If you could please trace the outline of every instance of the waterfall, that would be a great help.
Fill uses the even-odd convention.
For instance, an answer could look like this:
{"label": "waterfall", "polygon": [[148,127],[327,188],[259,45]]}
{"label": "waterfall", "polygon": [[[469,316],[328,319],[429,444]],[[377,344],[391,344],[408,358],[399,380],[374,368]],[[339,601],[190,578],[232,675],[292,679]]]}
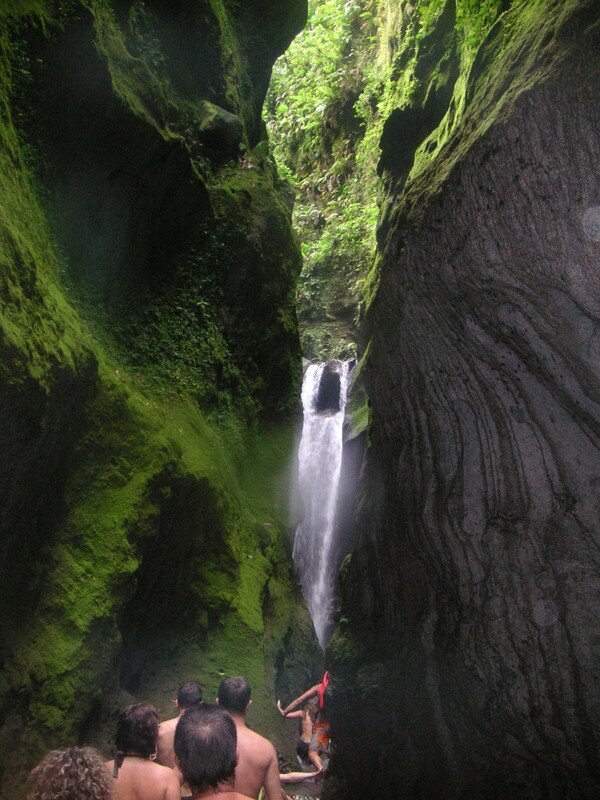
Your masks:
{"label": "waterfall", "polygon": [[323,649],[329,640],[336,597],[336,589],[334,533],[336,504],[341,470],[343,441],[343,427],[350,362],[333,361],[326,364],[310,365],[305,372],[302,390],[304,417],[302,433],[298,456],[299,464],[299,489],[303,507],[303,518],[296,531],[294,543],[293,557],[299,571],[304,593],[320,645]]}

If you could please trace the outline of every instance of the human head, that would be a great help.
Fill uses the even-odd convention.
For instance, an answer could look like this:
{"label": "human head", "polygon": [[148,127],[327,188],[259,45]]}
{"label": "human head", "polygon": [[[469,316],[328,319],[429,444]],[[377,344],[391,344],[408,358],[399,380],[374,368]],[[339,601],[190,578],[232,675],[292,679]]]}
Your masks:
{"label": "human head", "polygon": [[251,696],[251,687],[247,680],[241,676],[235,676],[224,679],[220,684],[218,690],[218,704],[232,714],[244,715],[250,702]]}
{"label": "human head", "polygon": [[159,723],[158,711],[152,706],[144,703],[138,703],[129,706],[120,712],[118,719],[115,744],[118,752],[123,753],[131,753],[146,757],[153,755],[156,751]]}
{"label": "human head", "polygon": [[179,688],[177,696],[177,705],[180,710],[183,711],[187,710],[196,705],[200,704],[202,701],[202,691],[198,683],[194,682],[189,682],[184,684]]}
{"label": "human head", "polygon": [[217,705],[203,704],[191,708],[179,721],[176,728],[174,740],[174,747],[177,763],[193,794],[197,795],[211,788],[216,790],[220,785],[232,782],[235,776],[235,770],[237,763],[237,734],[235,725],[230,715]]}
{"label": "human head", "polygon": [[75,747],[64,750],[56,750],[49,752],[35,769],[31,772],[29,780],[30,790],[27,796],[28,800],[107,800],[111,797],[112,781],[98,752],[89,747]]}

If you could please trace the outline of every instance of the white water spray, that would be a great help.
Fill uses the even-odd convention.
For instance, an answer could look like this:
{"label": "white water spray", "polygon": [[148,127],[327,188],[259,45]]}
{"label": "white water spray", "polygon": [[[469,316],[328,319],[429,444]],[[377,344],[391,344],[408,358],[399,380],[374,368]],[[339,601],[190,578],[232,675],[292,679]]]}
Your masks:
{"label": "white water spray", "polygon": [[343,441],[343,426],[348,384],[349,362],[339,362],[339,410],[317,411],[317,401],[325,364],[311,365],[306,370],[302,390],[304,421],[298,457],[299,461],[299,488],[304,510],[303,518],[295,533],[293,556],[298,567],[305,597],[312,617],[319,643],[323,649],[327,645],[331,630],[334,605],[336,599],[334,565],[333,561],[335,513],[341,469]]}

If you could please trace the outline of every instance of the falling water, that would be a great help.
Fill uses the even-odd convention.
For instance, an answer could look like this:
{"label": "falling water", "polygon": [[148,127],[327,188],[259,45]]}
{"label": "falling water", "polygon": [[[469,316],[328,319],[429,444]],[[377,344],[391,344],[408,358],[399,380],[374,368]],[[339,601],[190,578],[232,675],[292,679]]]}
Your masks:
{"label": "falling water", "polygon": [[303,518],[295,533],[293,557],[298,567],[305,597],[312,617],[319,642],[322,648],[326,647],[330,634],[335,601],[334,546],[334,528],[336,503],[341,470],[343,439],[343,426],[348,382],[349,362],[329,362],[339,368],[339,410],[332,408],[322,411],[316,410],[320,386],[326,364],[310,365],[306,370],[302,390],[304,421],[298,457],[299,461],[299,486],[303,509]]}

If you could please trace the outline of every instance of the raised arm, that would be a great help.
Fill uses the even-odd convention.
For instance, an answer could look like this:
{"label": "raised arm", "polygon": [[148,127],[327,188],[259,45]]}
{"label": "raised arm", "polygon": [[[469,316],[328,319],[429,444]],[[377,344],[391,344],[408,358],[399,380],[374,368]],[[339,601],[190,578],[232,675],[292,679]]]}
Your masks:
{"label": "raised arm", "polygon": [[292,712],[285,714],[280,699],[277,702],[277,707],[281,715],[290,718],[300,718],[304,715],[304,711],[300,710]]}
{"label": "raised arm", "polygon": [[285,716],[291,711],[312,697],[317,695],[321,684],[319,683],[312,687],[290,703],[286,707],[281,713]]}

